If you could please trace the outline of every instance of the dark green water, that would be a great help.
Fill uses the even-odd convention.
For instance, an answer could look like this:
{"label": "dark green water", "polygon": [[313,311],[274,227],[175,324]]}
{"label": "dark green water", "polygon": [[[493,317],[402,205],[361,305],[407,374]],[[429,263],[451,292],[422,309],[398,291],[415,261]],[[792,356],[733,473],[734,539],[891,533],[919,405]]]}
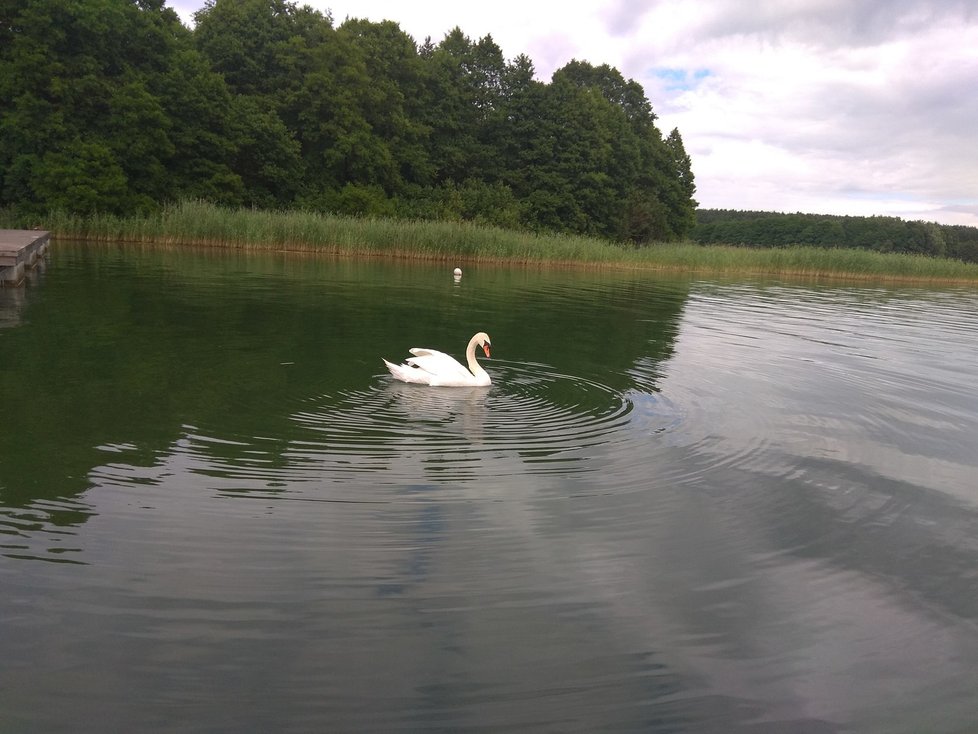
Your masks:
{"label": "dark green water", "polygon": [[[60,243],[35,283],[0,294],[0,732],[619,731],[668,732],[964,732],[978,721],[978,300],[974,291],[716,282],[469,266],[458,284],[446,266],[87,247]],[[380,361],[426,345],[461,356],[469,336],[482,329],[492,335],[491,388],[436,389],[392,383]]]}

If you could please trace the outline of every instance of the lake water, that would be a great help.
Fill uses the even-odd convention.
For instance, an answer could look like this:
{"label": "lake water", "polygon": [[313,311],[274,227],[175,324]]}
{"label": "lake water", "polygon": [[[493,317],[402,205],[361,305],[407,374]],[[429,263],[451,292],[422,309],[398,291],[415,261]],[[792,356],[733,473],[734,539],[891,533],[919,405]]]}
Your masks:
{"label": "lake water", "polygon": [[[962,732],[978,726],[978,297],[975,290],[716,280],[468,265],[457,284],[448,265],[339,261],[275,254],[120,249],[57,243],[45,271],[28,288],[0,292],[0,732],[624,731],[659,732]],[[469,336],[482,329],[492,335],[491,388],[430,388],[392,383],[381,362],[427,345],[461,356]]]}

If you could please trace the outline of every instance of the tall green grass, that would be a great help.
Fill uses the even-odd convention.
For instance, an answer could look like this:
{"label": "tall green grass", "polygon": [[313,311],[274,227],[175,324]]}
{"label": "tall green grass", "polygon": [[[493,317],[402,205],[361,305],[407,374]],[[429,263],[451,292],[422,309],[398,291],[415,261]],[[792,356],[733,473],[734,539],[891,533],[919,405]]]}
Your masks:
{"label": "tall green grass", "polygon": [[535,234],[461,222],[410,221],[328,215],[305,211],[281,212],[228,208],[192,201],[171,205],[154,215],[123,217],[101,214],[86,216],[57,213],[27,222],[0,215],[7,226],[38,226],[51,231],[56,238],[112,242],[227,247],[248,249],[304,251],[360,256],[376,255],[444,260],[609,266],[718,274],[722,273],[824,276],[889,280],[978,281],[978,264],[912,255],[885,254],[866,250],[847,250],[800,247],[779,249],[708,246],[683,243],[634,248],[587,237]]}
{"label": "tall green grass", "polygon": [[609,243],[592,238],[538,235],[463,222],[413,221],[328,215],[305,211],[282,212],[226,208],[200,202],[185,202],[166,207],[158,214],[141,217],[119,217],[101,214],[89,216],[53,213],[41,225],[59,237],[118,242],[195,245],[271,250],[315,251],[350,255],[385,254],[437,259],[450,258],[538,261],[570,260],[588,262],[614,261],[622,250]]}

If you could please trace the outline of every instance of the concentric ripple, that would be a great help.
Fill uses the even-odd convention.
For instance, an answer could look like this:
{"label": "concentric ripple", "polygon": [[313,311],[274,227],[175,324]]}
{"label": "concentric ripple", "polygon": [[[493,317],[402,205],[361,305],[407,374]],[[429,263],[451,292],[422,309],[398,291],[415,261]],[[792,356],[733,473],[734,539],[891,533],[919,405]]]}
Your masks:
{"label": "concentric ripple", "polygon": [[[466,482],[483,477],[505,478],[520,475],[571,475],[607,469],[606,453],[624,451],[635,436],[629,429],[637,405],[628,396],[596,381],[563,374],[544,364],[497,361],[493,362],[494,384],[488,388],[437,389],[398,383],[381,376],[370,388],[318,400],[319,404],[293,415],[294,421],[309,432],[309,438],[291,443],[288,459],[293,468],[303,466],[323,480],[342,483],[369,473],[373,482],[401,484],[420,474],[428,481]],[[649,435],[674,423],[674,411],[667,401],[645,401],[642,410]]]}

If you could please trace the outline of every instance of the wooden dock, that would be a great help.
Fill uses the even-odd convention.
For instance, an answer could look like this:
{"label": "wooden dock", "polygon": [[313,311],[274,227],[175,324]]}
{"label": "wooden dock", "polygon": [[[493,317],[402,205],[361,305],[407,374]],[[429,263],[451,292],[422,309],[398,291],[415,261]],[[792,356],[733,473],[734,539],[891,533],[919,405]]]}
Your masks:
{"label": "wooden dock", "polygon": [[15,286],[23,283],[27,270],[34,267],[40,258],[43,258],[49,245],[50,233],[46,231],[32,230],[6,230],[0,229],[0,286]]}

